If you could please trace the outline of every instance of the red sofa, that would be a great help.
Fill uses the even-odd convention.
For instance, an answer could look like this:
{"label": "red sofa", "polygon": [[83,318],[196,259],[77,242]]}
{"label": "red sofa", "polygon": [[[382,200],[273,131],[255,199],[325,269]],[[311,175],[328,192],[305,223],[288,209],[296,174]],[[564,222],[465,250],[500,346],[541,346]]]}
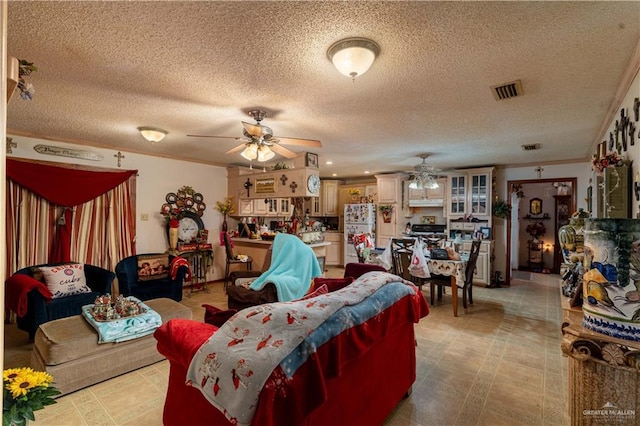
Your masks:
{"label": "red sofa", "polygon": [[[269,426],[300,425],[367,425],[382,424],[397,404],[409,391],[416,377],[414,324],[428,314],[428,305],[421,293],[417,290],[414,295],[406,296],[364,323],[346,330],[323,345],[296,371],[292,378],[283,388],[281,382],[284,374],[278,366],[269,377],[261,393],[252,425]],[[170,376],[163,417],[164,425],[231,425],[224,415],[206,400],[198,389],[185,385],[186,376],[192,357],[198,349],[218,328],[214,326],[190,320],[174,319],[159,328],[155,334],[158,350],[170,361]],[[280,389],[273,384],[280,382]]]}

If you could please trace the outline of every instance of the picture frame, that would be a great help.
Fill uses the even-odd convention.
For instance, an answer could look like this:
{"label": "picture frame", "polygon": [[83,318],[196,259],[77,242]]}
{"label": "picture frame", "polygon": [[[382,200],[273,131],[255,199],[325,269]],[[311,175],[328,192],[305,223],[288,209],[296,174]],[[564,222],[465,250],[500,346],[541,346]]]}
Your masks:
{"label": "picture frame", "polygon": [[306,167],[317,168],[319,167],[318,162],[318,155],[314,153],[311,153],[307,152],[305,158],[305,165]]}
{"label": "picture frame", "polygon": [[421,223],[424,224],[428,224],[430,225],[435,224],[436,218],[435,216],[422,216],[421,219]]}
{"label": "picture frame", "polygon": [[537,216],[535,215],[540,215],[542,212],[542,199],[538,198],[533,198],[530,200],[529,213],[532,215]]}
{"label": "picture frame", "polygon": [[491,228],[489,227],[480,227],[479,230],[482,236],[482,239],[490,240],[491,238]]}
{"label": "picture frame", "polygon": [[255,184],[255,193],[274,193],[275,191],[275,178],[265,178],[263,179],[256,179]]}

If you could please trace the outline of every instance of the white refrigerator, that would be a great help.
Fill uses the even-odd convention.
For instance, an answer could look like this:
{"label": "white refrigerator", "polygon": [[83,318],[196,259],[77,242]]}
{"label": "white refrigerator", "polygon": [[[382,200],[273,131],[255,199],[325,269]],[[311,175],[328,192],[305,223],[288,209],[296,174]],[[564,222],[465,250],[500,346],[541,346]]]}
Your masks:
{"label": "white refrigerator", "polygon": [[344,207],[344,265],[351,263],[358,263],[358,259],[353,242],[353,236],[361,234],[369,234],[372,244],[375,244],[376,214],[375,204],[346,204]]}

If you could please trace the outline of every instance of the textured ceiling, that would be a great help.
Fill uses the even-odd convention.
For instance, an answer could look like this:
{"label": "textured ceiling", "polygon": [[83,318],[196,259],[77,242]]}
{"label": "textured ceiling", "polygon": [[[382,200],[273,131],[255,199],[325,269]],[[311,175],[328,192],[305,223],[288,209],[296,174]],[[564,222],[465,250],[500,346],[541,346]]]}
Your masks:
{"label": "textured ceiling", "polygon": [[[324,147],[318,150],[322,176],[361,177],[365,169],[375,173],[412,169],[421,153],[431,153],[428,162],[441,169],[489,165],[512,165],[587,158],[640,37],[640,2],[135,2],[67,2],[9,1],[8,54],[34,62],[40,69],[29,78],[37,90],[32,103],[15,96],[8,106],[8,133],[46,138],[217,164],[248,164],[237,154],[223,154],[238,143],[232,139],[189,138],[187,134],[242,136],[241,120],[252,121],[245,112],[259,106],[270,113],[263,123],[273,128],[275,136],[320,139]],[[382,49],[371,69],[353,82],[337,72],[325,55],[333,42],[351,36],[371,37]],[[521,79],[525,96],[497,102],[489,87]],[[152,144],[144,141],[135,128],[154,125],[170,132],[163,142]],[[540,143],[540,151],[524,152],[520,145]],[[299,153],[303,147],[287,146]]]}

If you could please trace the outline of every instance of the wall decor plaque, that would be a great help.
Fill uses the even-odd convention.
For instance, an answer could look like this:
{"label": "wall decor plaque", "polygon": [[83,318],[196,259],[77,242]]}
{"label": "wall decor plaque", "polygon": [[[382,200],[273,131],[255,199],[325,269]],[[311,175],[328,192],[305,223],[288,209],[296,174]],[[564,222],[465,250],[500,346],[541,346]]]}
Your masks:
{"label": "wall decor plaque", "polygon": [[103,161],[103,155],[95,152],[55,146],[39,144],[34,146],[35,151],[41,154],[59,156],[94,161]]}
{"label": "wall decor plaque", "polygon": [[255,192],[258,193],[271,193],[275,192],[275,179],[273,178],[267,178],[265,179],[256,179],[255,184]]}

